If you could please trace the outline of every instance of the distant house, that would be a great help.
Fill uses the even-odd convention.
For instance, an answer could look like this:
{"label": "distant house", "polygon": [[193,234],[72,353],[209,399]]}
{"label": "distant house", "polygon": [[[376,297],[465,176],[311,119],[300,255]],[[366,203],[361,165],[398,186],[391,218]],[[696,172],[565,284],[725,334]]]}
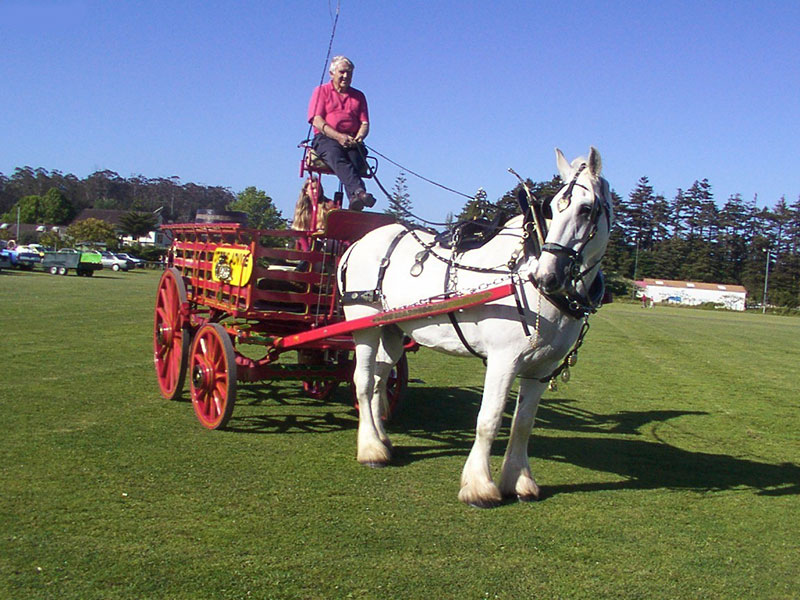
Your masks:
{"label": "distant house", "polygon": [[747,293],[745,287],[737,285],[654,279],[647,278],[636,282],[639,297],[645,296],[656,302],[665,302],[692,306],[707,303],[719,304],[730,310],[744,311]]}
{"label": "distant house", "polygon": [[0,236],[5,239],[14,239],[19,243],[26,243],[32,241],[37,241],[42,234],[46,232],[58,233],[64,229],[64,226],[55,226],[51,224],[4,223],[0,224],[3,235]]}

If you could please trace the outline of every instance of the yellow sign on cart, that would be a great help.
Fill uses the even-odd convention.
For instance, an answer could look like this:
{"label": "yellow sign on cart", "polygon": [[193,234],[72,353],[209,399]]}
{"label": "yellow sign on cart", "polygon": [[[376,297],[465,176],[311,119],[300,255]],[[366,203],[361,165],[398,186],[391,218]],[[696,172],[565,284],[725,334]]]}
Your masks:
{"label": "yellow sign on cart", "polygon": [[251,253],[249,249],[243,248],[220,246],[214,250],[213,259],[212,280],[216,282],[220,282],[237,286],[242,286],[247,285],[251,277],[253,269],[253,262]]}

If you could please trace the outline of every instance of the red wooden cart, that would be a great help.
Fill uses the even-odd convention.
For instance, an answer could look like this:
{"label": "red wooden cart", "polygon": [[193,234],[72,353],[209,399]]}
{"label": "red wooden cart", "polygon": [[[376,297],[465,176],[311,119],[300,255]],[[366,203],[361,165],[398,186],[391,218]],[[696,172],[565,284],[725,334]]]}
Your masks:
{"label": "red wooden cart", "polygon": [[[354,347],[352,331],[436,315],[487,302],[512,294],[511,283],[462,296],[443,296],[423,303],[346,322],[336,290],[336,271],[339,259],[349,244],[375,228],[395,221],[390,215],[333,209],[321,231],[315,225],[308,231],[252,229],[238,222],[177,224],[161,226],[174,236],[166,267],[158,286],[154,319],[154,362],[161,394],[169,400],[181,396],[187,371],[190,375],[191,398],[197,417],[207,429],[224,428],[234,409],[238,381],[298,380],[309,397],[326,400],[339,382],[352,380]],[[395,367],[389,382],[390,411],[396,409],[408,381],[408,367],[405,354]],[[290,362],[285,353],[296,350],[296,361]]]}

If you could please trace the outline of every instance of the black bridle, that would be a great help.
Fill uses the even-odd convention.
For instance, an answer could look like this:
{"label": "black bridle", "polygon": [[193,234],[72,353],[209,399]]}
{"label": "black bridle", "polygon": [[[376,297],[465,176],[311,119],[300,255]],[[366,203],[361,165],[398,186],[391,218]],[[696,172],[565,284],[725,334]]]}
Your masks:
{"label": "black bridle", "polygon": [[[581,240],[573,248],[552,242],[545,242],[540,250],[557,256],[565,256],[568,261],[568,279],[561,294],[549,294],[539,289],[544,295],[561,309],[575,317],[582,317],[590,313],[595,312],[601,301],[603,292],[603,282],[601,273],[599,277],[600,285],[587,284],[584,279],[602,260],[605,253],[590,265],[582,269],[585,262],[584,255],[585,249],[597,233],[601,216],[605,215],[609,234],[611,227],[611,212],[606,199],[600,197],[597,193],[578,182],[578,178],[586,167],[586,162],[578,168],[563,194],[558,199],[556,209],[561,213],[571,205],[574,187],[579,187],[593,194],[593,201],[589,219],[591,225]],[[586,294],[581,294],[577,291],[579,283],[583,283],[586,290]],[[531,274],[530,279],[536,286],[536,282]],[[549,202],[551,212],[554,199]]]}

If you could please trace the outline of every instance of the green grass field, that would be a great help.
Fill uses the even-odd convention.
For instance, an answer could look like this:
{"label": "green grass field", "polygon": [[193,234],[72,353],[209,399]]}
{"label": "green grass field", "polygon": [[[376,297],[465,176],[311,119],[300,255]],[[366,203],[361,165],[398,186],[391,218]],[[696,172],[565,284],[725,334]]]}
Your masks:
{"label": "green grass field", "polygon": [[[9,599],[168,598],[378,598],[382,599],[657,598],[797,598],[800,587],[800,392],[796,381],[800,359],[800,319],[620,304],[606,306],[595,316],[571,382],[545,395],[531,446],[532,466],[546,498],[535,504],[508,504],[493,510],[471,509],[457,501],[459,475],[472,439],[483,373],[481,362],[422,351],[410,357],[411,383],[403,411],[389,431],[397,450],[396,465],[379,471],[355,463],[356,416],[343,385],[329,404],[303,398],[298,384],[243,384],[228,431],[204,431],[187,402],[168,402],[159,397],[152,362],[152,316],[158,272],[100,273],[92,279],[12,272],[0,272],[0,400],[5,418],[0,450],[0,597]],[[499,468],[507,430],[494,448],[494,465]]]}

